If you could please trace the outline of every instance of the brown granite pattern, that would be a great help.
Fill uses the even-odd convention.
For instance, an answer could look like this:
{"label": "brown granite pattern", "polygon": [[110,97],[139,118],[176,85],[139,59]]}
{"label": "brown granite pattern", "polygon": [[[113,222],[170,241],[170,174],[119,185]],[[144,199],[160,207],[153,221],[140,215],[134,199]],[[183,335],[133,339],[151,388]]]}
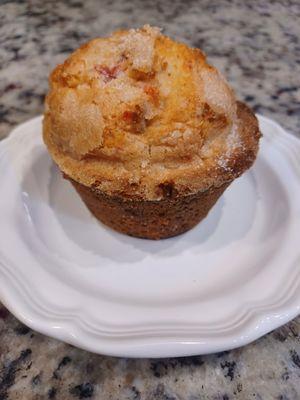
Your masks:
{"label": "brown granite pattern", "polygon": [[[16,1],[3,0],[0,5],[0,137],[6,136],[12,127],[42,112],[42,105],[47,86],[47,76],[50,70],[80,44],[95,36],[105,34],[119,27],[139,26],[148,23],[164,27],[167,34],[204,49],[208,54],[210,61],[223,71],[241,99],[249,103],[255,110],[273,118],[300,136],[300,2],[295,0],[271,1],[214,0],[156,1],[122,0]],[[80,399],[177,400],[229,400],[233,399],[300,400],[300,322],[299,318],[248,346],[228,352],[209,356],[154,360],[133,360],[99,356],[72,347],[34,332],[20,323],[0,305],[0,400]]]}

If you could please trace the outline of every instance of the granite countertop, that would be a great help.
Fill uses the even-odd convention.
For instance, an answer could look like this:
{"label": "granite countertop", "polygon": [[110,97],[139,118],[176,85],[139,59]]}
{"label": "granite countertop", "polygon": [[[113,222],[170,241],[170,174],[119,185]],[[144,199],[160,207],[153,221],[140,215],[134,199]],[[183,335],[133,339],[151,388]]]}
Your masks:
{"label": "granite countertop", "polygon": [[[0,7],[0,138],[5,137],[14,126],[42,112],[44,95],[47,90],[47,77],[50,70],[80,44],[94,37],[109,33],[116,28],[138,26],[148,23],[162,27],[171,36],[203,49],[208,55],[210,61],[223,71],[239,96],[257,111],[276,120],[293,133],[300,136],[300,1],[274,1],[212,0],[122,1],[98,0],[47,1],[38,0],[24,1],[3,1]],[[270,399],[293,400],[300,399],[300,317],[246,347],[213,355],[154,360],[121,359],[95,355],[38,334],[20,323],[0,303],[0,400],[35,399],[128,399],[187,400]]]}

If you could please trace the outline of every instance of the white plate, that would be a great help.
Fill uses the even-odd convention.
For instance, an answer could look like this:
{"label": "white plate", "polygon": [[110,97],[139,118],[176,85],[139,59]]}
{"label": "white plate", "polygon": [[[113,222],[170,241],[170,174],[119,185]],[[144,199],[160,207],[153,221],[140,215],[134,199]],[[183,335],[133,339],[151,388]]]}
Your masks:
{"label": "white plate", "polygon": [[295,317],[300,311],[300,188],[299,165],[300,141],[288,134],[277,124],[263,117],[259,117],[263,137],[258,157],[252,169],[231,185],[204,221],[191,231],[175,238],[161,241],[149,241],[128,237],[108,229],[91,216],[69,183],[65,181],[50,159],[41,138],[41,116],[20,126],[12,132],[9,138],[0,143],[1,222],[0,227],[0,300],[23,322],[37,331],[94,352],[119,356],[148,357],[183,356],[221,351],[246,344]]}

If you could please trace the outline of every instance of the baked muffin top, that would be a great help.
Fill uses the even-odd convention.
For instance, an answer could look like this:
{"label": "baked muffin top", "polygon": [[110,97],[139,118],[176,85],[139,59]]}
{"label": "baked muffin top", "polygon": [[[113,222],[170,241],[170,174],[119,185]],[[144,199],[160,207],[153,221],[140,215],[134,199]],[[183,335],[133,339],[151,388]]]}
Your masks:
{"label": "baked muffin top", "polygon": [[50,90],[46,100],[44,123],[44,140],[54,160],[66,175],[82,184],[103,191],[107,194],[153,200],[158,200],[165,196],[188,194],[205,190],[212,186],[218,186],[236,177],[252,164],[257,152],[259,133],[256,120],[249,110],[236,102],[235,95],[220,73],[206,62],[205,55],[199,50],[174,41],[160,33],[159,29],[147,25],[142,28],[116,32],[108,38],[97,38],[79,48],[61,65],[57,66],[50,76]]}

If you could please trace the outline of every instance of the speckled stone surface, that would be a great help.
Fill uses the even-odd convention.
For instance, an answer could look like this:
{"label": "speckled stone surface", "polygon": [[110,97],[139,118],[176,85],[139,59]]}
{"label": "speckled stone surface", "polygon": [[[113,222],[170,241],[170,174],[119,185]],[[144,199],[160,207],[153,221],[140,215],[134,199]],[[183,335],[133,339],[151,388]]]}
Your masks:
{"label": "speckled stone surface", "polygon": [[[163,27],[166,33],[178,39],[202,48],[208,55],[210,61],[222,70],[235,89],[239,98],[243,99],[257,111],[276,120],[289,130],[300,137],[300,1],[217,1],[213,0],[197,1],[189,0],[147,1],[47,1],[37,0],[13,2],[2,0],[0,7],[0,137],[5,137],[14,126],[42,112],[44,95],[47,89],[47,76],[50,70],[80,44],[93,37],[106,34],[117,28],[137,26],[148,23]],[[20,323],[0,305],[0,400],[35,399],[126,399],[189,400],[268,399],[293,400],[300,399],[300,318],[241,349],[209,356],[156,360],[127,360],[95,355],[72,347],[34,332]]]}

